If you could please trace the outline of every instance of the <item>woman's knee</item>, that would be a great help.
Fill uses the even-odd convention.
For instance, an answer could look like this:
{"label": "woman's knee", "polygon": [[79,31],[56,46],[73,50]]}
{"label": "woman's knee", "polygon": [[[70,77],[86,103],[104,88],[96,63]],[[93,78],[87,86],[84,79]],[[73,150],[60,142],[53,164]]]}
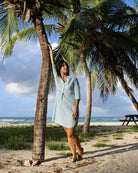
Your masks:
{"label": "woman's knee", "polygon": [[67,131],[67,135],[69,139],[70,138],[74,137],[75,133],[74,135],[74,130],[70,129]]}
{"label": "woman's knee", "polygon": [[74,134],[67,134],[68,138],[70,138],[70,139],[74,137]]}

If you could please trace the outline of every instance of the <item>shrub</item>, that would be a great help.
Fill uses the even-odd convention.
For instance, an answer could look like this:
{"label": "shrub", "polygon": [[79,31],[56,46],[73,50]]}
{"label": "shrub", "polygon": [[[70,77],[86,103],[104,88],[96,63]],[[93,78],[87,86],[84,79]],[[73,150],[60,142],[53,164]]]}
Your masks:
{"label": "shrub", "polygon": [[7,149],[19,150],[23,150],[26,149],[24,150],[31,149],[31,145],[29,144],[24,143],[23,138],[24,137],[19,137],[13,136],[9,138],[5,141],[6,150]]}

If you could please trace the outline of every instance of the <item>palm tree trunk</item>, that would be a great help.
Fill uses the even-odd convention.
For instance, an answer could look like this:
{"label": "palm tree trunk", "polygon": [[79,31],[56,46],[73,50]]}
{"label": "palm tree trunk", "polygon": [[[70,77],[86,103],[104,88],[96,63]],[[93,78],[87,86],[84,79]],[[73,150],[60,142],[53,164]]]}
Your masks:
{"label": "palm tree trunk", "polygon": [[50,73],[51,68],[50,67],[50,59],[49,52],[47,46],[47,42],[48,42],[46,34],[44,29],[43,20],[41,16],[39,16],[34,20],[34,24],[38,36],[42,54],[42,63],[40,79],[38,92],[37,101],[36,111],[35,115],[34,128],[33,148],[32,159],[38,162],[42,162],[44,160],[45,156],[45,139],[46,123],[47,107],[48,93],[49,89]]}
{"label": "palm tree trunk", "polygon": [[131,88],[128,86],[126,82],[123,78],[124,77],[122,77],[118,74],[117,73],[118,80],[119,78],[120,83],[128,96],[132,102],[138,112],[138,103],[134,96],[133,96]]}
{"label": "palm tree trunk", "polygon": [[90,73],[88,69],[85,56],[83,52],[80,52],[80,58],[82,62],[85,72],[86,80],[86,85],[87,97],[86,108],[86,112],[84,125],[83,130],[83,135],[85,135],[85,136],[89,133],[89,129],[91,116],[91,112],[92,98],[91,82],[91,78]]}

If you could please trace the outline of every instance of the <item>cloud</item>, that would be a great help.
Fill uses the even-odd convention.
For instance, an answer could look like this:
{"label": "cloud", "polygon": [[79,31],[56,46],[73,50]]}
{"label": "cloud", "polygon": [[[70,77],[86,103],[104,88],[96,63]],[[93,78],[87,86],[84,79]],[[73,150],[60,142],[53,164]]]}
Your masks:
{"label": "cloud", "polygon": [[19,83],[8,83],[6,86],[5,91],[11,94],[14,94],[16,96],[24,96],[28,95],[29,96],[33,96],[34,93],[33,92],[34,88],[33,87],[29,87],[28,85],[28,87],[25,85],[23,85]]}
{"label": "cloud", "polygon": [[52,49],[55,49],[58,45],[58,43],[53,43],[52,45]]}
{"label": "cloud", "polygon": [[3,82],[7,84],[12,82],[17,83],[27,82],[28,80],[28,83],[36,82],[38,80],[40,72],[41,60],[41,53],[39,47],[35,44],[30,42],[27,44],[19,43],[15,45],[15,49],[12,56],[6,59],[5,59],[4,63],[0,62],[0,78]]}
{"label": "cloud", "polygon": [[[1,60],[0,63],[0,78],[3,83],[5,86],[5,91],[16,96],[23,97],[36,97],[38,88],[40,75],[42,59],[41,52],[39,44],[39,42],[35,43],[31,42],[26,43],[22,42],[18,42],[15,46],[12,56],[4,60],[4,62],[3,64]],[[57,43],[53,43],[52,46],[54,48],[58,45]]]}

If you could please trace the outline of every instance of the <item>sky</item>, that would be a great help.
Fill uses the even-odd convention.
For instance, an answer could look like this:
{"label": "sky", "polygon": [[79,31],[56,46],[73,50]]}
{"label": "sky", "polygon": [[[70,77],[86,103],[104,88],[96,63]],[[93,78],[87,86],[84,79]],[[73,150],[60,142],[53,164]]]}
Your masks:
{"label": "sky", "polygon": [[[23,42],[18,42],[15,44],[12,56],[7,58],[6,58],[3,63],[1,53],[0,56],[0,117],[34,117],[36,108],[37,93],[39,82],[41,66],[41,52],[38,40],[35,42],[29,42],[25,43]],[[118,82],[118,88],[115,96],[110,95],[107,100],[104,104],[100,96],[99,90],[96,88],[92,95],[92,112],[91,116],[96,117],[114,117],[123,116],[126,114],[136,114],[137,112],[130,100],[124,91]],[[81,94],[80,109],[80,116],[83,117],[85,116],[86,100],[86,91],[85,74],[84,74],[78,78],[80,85]],[[50,91],[48,98],[48,109],[47,116],[52,116],[53,109],[55,97],[55,91]],[[57,39],[51,39],[50,42],[53,48],[57,45]],[[134,94],[136,99],[138,100],[138,91],[134,90]]]}

